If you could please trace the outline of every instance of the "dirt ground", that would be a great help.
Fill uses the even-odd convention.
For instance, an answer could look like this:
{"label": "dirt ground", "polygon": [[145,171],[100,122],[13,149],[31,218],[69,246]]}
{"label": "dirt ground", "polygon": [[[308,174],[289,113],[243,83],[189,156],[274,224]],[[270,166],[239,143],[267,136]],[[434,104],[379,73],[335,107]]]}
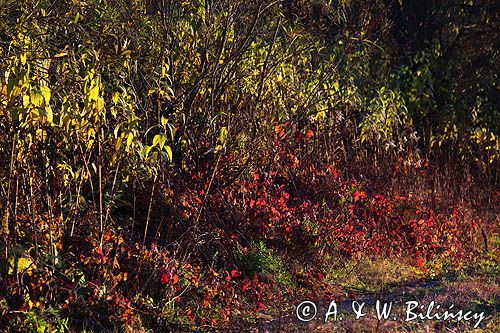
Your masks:
{"label": "dirt ground", "polygon": [[[336,321],[332,314],[328,316],[328,320],[325,324],[325,317],[331,303],[318,304],[315,318],[307,322],[302,322],[297,319],[296,313],[277,318],[263,316],[254,326],[246,328],[252,332],[500,332],[500,277],[464,277],[455,281],[446,279],[434,280],[424,280],[398,284],[376,293],[360,295],[354,299],[340,300],[336,302],[337,310]],[[381,310],[383,304],[392,302],[390,316],[386,319],[378,320],[376,306],[379,299]],[[356,320],[353,308],[353,302],[357,302],[354,308],[359,310],[359,305],[364,303],[362,311],[366,315]],[[445,311],[456,315],[454,320],[450,316],[445,320]],[[418,303],[418,308],[412,309],[407,313],[409,306],[413,306]],[[434,302],[433,307],[429,311],[430,302]],[[421,317],[414,318],[420,313]]]}

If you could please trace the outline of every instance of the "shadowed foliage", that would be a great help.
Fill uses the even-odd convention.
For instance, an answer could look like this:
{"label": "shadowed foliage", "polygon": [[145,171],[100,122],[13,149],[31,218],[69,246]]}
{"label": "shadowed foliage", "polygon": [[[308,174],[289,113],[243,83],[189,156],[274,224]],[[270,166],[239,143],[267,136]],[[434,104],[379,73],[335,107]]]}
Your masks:
{"label": "shadowed foliage", "polygon": [[[346,293],[340,280],[354,281],[353,272],[359,266],[362,280],[403,257],[410,261],[404,276],[434,277],[481,267],[487,272],[498,268],[499,175],[498,4],[493,1],[236,0],[150,1],[60,0],[0,1],[0,243],[0,326],[36,331],[181,330],[225,328],[254,322],[264,311],[273,314],[292,307],[299,298],[343,297]],[[355,283],[371,287],[382,282],[375,280]]]}

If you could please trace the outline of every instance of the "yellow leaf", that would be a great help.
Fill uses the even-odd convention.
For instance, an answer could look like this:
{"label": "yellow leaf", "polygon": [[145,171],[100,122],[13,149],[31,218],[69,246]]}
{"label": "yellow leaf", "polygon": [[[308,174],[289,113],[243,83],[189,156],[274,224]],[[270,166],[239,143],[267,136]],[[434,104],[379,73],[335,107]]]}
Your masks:
{"label": "yellow leaf", "polygon": [[51,92],[49,87],[45,86],[41,86],[40,89],[41,93],[44,98],[46,104],[49,104],[51,96]]}
{"label": "yellow leaf", "polygon": [[59,57],[63,57],[69,54],[68,53],[67,51],[63,51],[59,53],[58,53],[53,57],[57,58]]}
{"label": "yellow leaf", "polygon": [[162,126],[166,126],[168,122],[168,120],[164,117],[162,115],[161,120],[161,124]]}
{"label": "yellow leaf", "polygon": [[43,101],[43,97],[40,91],[36,89],[32,89],[30,92],[30,99],[32,104],[37,107],[41,106]]}
{"label": "yellow leaf", "polygon": [[117,139],[115,145],[115,151],[119,151],[121,146],[122,140],[122,138],[120,137],[118,138]]}
{"label": "yellow leaf", "polygon": [[30,97],[27,95],[23,95],[23,107],[28,107],[30,103]]}
{"label": "yellow leaf", "polygon": [[18,272],[31,271],[34,265],[32,260],[31,259],[26,257],[23,257],[18,260]]}
{"label": "yellow leaf", "polygon": [[154,136],[153,141],[153,146],[155,146],[159,144],[161,140],[161,135],[158,134]]}
{"label": "yellow leaf", "polygon": [[172,157],[173,157],[172,151],[170,146],[166,145],[167,146],[164,146],[165,151],[166,151],[170,161],[172,161]]}
{"label": "yellow leaf", "polygon": [[97,101],[97,100],[99,96],[99,88],[98,83],[94,80],[91,81],[91,86],[88,97],[89,99],[89,101]]}
{"label": "yellow leaf", "polygon": [[47,132],[45,130],[41,129],[37,129],[36,132],[36,139],[42,141],[44,141],[47,137]]}
{"label": "yellow leaf", "polygon": [[5,209],[4,215],[2,221],[2,227],[0,230],[0,234],[4,235],[8,235],[9,233],[9,224],[8,226],[9,219],[9,215],[10,213],[8,209]]}
{"label": "yellow leaf", "polygon": [[104,108],[104,99],[102,97],[98,97],[100,98],[97,98],[96,105],[96,110],[99,112],[103,110]]}
{"label": "yellow leaf", "polygon": [[50,106],[46,106],[45,109],[45,115],[48,122],[51,123],[53,122],[53,115],[52,110]]}
{"label": "yellow leaf", "polygon": [[118,103],[119,95],[117,92],[115,92],[112,97],[112,100],[115,105]]}
{"label": "yellow leaf", "polygon": [[131,145],[134,137],[132,133],[129,133],[127,137],[127,140],[126,143],[128,149]]}

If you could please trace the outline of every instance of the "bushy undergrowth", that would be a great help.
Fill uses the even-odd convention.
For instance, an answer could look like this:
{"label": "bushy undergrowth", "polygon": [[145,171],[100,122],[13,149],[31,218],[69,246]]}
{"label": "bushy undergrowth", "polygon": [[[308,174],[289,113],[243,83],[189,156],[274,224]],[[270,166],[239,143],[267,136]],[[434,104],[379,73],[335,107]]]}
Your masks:
{"label": "bushy undergrowth", "polygon": [[[13,325],[31,323],[29,315],[51,323],[53,329],[69,318],[72,327],[100,329],[124,325],[131,329],[145,327],[164,329],[177,325],[214,326],[228,325],[230,319],[249,319],[253,314],[279,304],[292,304],[296,299],[305,297],[325,299],[342,296],[342,292],[329,274],[329,266],[337,259],[348,261],[357,255],[412,258],[415,268],[427,275],[460,268],[480,253],[482,247],[481,228],[485,228],[483,222],[469,210],[462,208],[437,213],[415,203],[420,199],[397,196],[368,195],[358,183],[344,179],[332,165],[312,170],[312,165],[290,165],[286,162],[281,166],[269,169],[266,175],[256,170],[250,179],[238,182],[209,195],[204,205],[205,217],[200,219],[197,232],[174,238],[179,244],[169,246],[161,241],[142,246],[117,221],[110,225],[99,243],[99,228],[76,228],[73,236],[63,235],[64,225],[61,219],[40,218],[35,221],[37,238],[33,231],[33,222],[29,216],[18,216],[16,233],[9,236],[16,240],[16,246],[11,249],[4,284],[5,296],[3,323]],[[178,190],[179,201],[161,198],[161,204],[178,213],[179,221],[170,221],[169,229],[180,230],[196,218],[203,203],[189,187],[209,182],[207,176],[183,181],[184,190]],[[227,162],[222,160],[218,163],[222,166]],[[151,224],[156,229],[162,225]]]}

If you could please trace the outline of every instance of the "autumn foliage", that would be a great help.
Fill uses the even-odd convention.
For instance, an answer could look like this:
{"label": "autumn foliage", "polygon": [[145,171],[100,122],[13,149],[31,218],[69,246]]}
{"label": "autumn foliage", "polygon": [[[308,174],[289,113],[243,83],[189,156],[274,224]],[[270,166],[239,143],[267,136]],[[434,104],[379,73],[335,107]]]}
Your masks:
{"label": "autumn foliage", "polygon": [[[0,258],[0,327],[37,331],[125,330],[132,331],[209,330],[250,325],[260,314],[287,311],[300,299],[340,299],[348,294],[334,273],[334,264],[379,257],[406,261],[418,275],[429,277],[473,267],[479,255],[495,253],[499,200],[498,182],[499,160],[498,119],[488,83],[492,80],[487,72],[474,78],[463,71],[459,83],[474,81],[482,90],[481,97],[459,100],[458,87],[444,93],[449,68],[463,68],[461,53],[443,66],[435,44],[418,47],[421,36],[397,29],[397,5],[383,2],[347,1],[341,5],[326,1],[131,1],[121,4],[108,1],[0,1],[0,207],[2,252]],[[447,33],[464,24],[461,12],[453,12],[452,23],[441,26],[444,46],[455,47]],[[457,38],[460,47],[473,48],[474,42]],[[426,15],[446,15],[435,7]],[[433,117],[438,108],[444,110],[437,121]],[[488,49],[475,49],[482,57]]]}

